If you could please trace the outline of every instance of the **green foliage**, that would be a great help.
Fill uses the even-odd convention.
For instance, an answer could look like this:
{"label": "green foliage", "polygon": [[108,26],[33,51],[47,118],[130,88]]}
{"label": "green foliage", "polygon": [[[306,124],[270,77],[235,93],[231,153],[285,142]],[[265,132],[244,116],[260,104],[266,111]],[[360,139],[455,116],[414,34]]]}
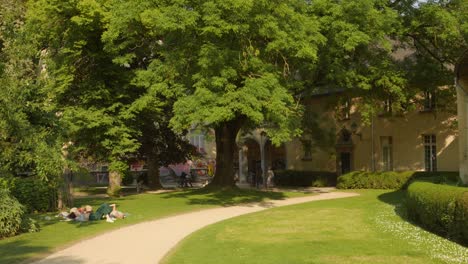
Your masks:
{"label": "green foliage", "polygon": [[101,36],[104,30],[105,1],[38,1],[31,1],[28,6],[27,19],[24,29],[30,38],[31,42],[37,44],[36,49],[41,50],[42,59],[47,66],[47,76],[44,80],[44,86],[50,98],[50,107],[57,111],[57,115],[64,142],[72,142],[68,147],[71,156],[90,156],[96,159],[110,162],[114,170],[124,171],[122,161],[128,154],[136,151],[139,145],[135,137],[139,134],[131,125],[136,116],[129,109],[133,101],[141,94],[138,89],[130,84],[131,72],[120,66],[113,63],[113,57],[104,51]]}
{"label": "green foliage", "polygon": [[382,172],[355,171],[340,176],[338,177],[337,188],[342,189],[397,189],[406,188],[412,180],[420,178],[431,178],[440,182],[457,182],[459,175],[455,172],[417,172],[413,171],[395,172],[394,171]]}
{"label": "green foliage", "polygon": [[28,34],[23,31],[27,9],[26,1],[10,0],[2,0],[0,7],[0,14],[2,18],[0,22],[0,87],[0,134],[0,171],[11,174],[31,172],[44,179],[57,177],[61,174],[63,164],[60,151],[61,145],[57,143],[61,129],[57,128],[57,114],[51,106],[51,98],[43,81],[44,74],[42,70],[44,65],[39,52]]}
{"label": "green foliage", "polygon": [[25,208],[24,208],[26,212],[39,212],[54,211],[56,210],[57,196],[56,186],[50,183],[41,180],[35,177],[23,178],[13,177],[5,179],[0,178],[0,185],[6,186],[10,191],[11,195],[15,197]]}
{"label": "green foliage", "polygon": [[23,214],[24,214],[23,207],[15,198],[10,195],[8,190],[0,187],[0,239],[3,238],[15,235],[19,232],[21,226]]}
{"label": "green foliage", "polygon": [[320,187],[331,186],[335,185],[336,181],[336,174],[329,172],[306,171],[286,170],[280,171],[275,171],[274,181],[275,185],[280,186],[286,186],[315,187]]}
{"label": "green foliage", "polygon": [[[312,62],[317,60],[317,46],[324,42],[315,19],[306,15],[307,4],[302,1],[281,1],[274,3],[267,1],[213,1],[183,3],[142,1],[139,5],[115,2],[110,11],[110,25],[104,36],[108,49],[120,55],[118,62],[133,65],[142,64],[147,66],[138,71],[134,82],[148,89],[151,95],[158,95],[177,99],[171,124],[179,132],[196,124],[213,128],[225,122],[241,118],[254,127],[270,123],[275,124],[268,130],[273,141],[277,143],[289,139],[298,133],[296,123],[300,110],[289,91],[295,81],[292,77],[294,68],[299,62]],[[140,37],[141,33],[148,37],[144,42]],[[126,32],[129,27],[133,28],[137,31]],[[128,36],[123,42],[121,35]]]}
{"label": "green foliage", "polygon": [[427,181],[416,181],[410,184],[407,191],[406,203],[409,217],[422,226],[438,234],[448,238],[462,243],[468,246],[468,188],[437,184]]}
{"label": "green foliage", "polygon": [[127,172],[123,173],[122,180],[122,184],[125,185],[129,185],[133,183],[134,179],[134,174],[130,171],[125,171]]}
{"label": "green foliage", "polygon": [[33,233],[38,232],[40,231],[40,227],[38,222],[32,218],[25,215],[22,219],[21,222],[20,229],[19,229],[21,233]]}

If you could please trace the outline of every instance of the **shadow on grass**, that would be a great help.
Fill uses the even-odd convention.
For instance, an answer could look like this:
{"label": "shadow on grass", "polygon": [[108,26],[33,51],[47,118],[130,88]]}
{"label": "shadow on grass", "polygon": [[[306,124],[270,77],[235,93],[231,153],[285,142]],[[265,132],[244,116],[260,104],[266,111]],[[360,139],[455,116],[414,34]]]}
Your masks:
{"label": "shadow on grass", "polygon": [[163,199],[167,199],[178,198],[187,199],[189,204],[217,205],[222,206],[230,206],[240,204],[261,202],[267,199],[278,200],[282,200],[286,198],[285,194],[278,192],[269,192],[253,190],[247,190],[236,188],[221,188],[208,187],[200,189],[194,189],[177,192],[175,192],[160,194]]}
{"label": "shadow on grass", "polygon": [[[34,246],[28,245],[26,241],[22,240],[16,240],[7,243],[1,244],[0,249],[0,263],[21,263],[28,259],[29,259],[27,255],[30,253],[45,252],[49,249],[49,247],[41,246]],[[64,263],[69,263],[67,262],[61,262]]]}
{"label": "shadow on grass", "polygon": [[38,262],[38,264],[44,263],[49,264],[65,264],[63,263],[70,264],[78,264],[85,263],[86,261],[82,259],[76,257],[68,256],[62,256],[60,257],[49,258],[43,262]]}
{"label": "shadow on grass", "polygon": [[378,199],[390,205],[394,206],[394,212],[402,219],[413,224],[408,218],[407,213],[407,211],[405,203],[405,199],[406,191],[402,190],[396,190],[396,191],[385,193],[378,196]]}

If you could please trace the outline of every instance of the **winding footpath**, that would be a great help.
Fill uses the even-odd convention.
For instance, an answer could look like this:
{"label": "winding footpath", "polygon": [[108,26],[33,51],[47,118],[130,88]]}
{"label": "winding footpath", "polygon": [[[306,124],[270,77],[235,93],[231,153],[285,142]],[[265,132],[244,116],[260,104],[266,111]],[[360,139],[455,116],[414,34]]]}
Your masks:
{"label": "winding footpath", "polygon": [[189,213],[174,216],[138,224],[112,231],[90,239],[79,242],[70,247],[55,253],[35,263],[36,264],[57,264],[61,263],[74,264],[150,264],[158,263],[174,246],[188,235],[202,228],[217,222],[234,217],[250,213],[262,211],[270,208],[314,201],[343,198],[359,195],[355,193],[335,192],[321,192],[317,195],[287,199],[283,200],[270,200],[266,202],[210,209]]}

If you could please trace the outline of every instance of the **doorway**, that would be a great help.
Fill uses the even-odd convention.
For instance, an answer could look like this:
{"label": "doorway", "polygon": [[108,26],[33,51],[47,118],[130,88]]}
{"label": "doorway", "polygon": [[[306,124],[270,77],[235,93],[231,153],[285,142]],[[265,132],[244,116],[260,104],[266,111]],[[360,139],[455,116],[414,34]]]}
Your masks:
{"label": "doorway", "polygon": [[351,153],[349,152],[341,152],[340,154],[341,170],[341,174],[345,174],[351,171]]}

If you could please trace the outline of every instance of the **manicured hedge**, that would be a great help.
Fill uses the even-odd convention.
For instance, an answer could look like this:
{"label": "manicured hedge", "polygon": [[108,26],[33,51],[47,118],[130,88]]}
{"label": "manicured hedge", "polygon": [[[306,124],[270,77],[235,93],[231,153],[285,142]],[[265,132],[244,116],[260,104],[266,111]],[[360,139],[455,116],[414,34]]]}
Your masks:
{"label": "manicured hedge", "polygon": [[334,186],[336,183],[336,174],[331,172],[307,171],[284,170],[275,171],[274,181],[275,185],[280,186],[287,186],[310,187],[317,187]]}
{"label": "manicured hedge", "polygon": [[431,231],[468,246],[468,188],[464,187],[459,187],[433,183],[428,180],[418,180],[410,184],[407,191],[407,198],[406,200],[408,215],[410,219],[418,223],[425,228]]}
{"label": "manicured hedge", "polygon": [[8,190],[0,186],[0,239],[3,238],[15,235],[19,232],[21,227],[23,215],[24,214],[23,207],[15,198],[11,196]]}
{"label": "manicured hedge", "polygon": [[431,178],[435,181],[440,182],[457,182],[458,178],[458,172],[418,172],[412,171],[396,172],[392,171],[382,172],[355,171],[339,176],[337,182],[337,188],[342,189],[405,189],[413,180],[423,178]]}
{"label": "manicured hedge", "polygon": [[0,178],[0,185],[5,187],[10,190],[11,195],[15,197],[21,204],[25,206],[25,211],[29,212],[40,211],[38,212],[52,211],[56,210],[57,194],[56,188],[49,183],[32,177],[25,178],[15,177],[9,177],[7,178]]}

